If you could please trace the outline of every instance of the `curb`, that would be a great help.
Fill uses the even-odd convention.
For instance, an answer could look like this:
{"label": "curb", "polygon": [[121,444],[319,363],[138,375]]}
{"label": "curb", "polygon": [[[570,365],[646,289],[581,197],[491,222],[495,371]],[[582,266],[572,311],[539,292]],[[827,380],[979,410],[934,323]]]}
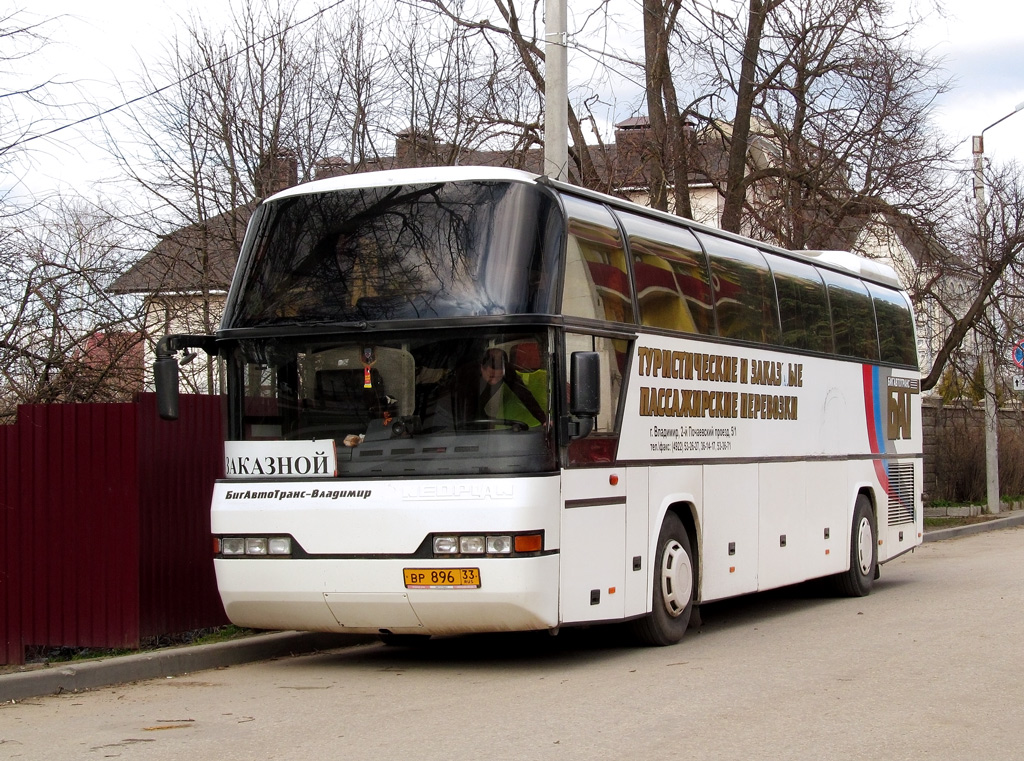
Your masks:
{"label": "curb", "polygon": [[75,692],[131,682],[173,676],[227,666],[376,642],[376,637],[354,635],[300,632],[273,632],[226,642],[176,648],[60,665],[36,670],[0,675],[0,703],[66,692]]}
{"label": "curb", "polygon": [[923,542],[937,541],[1016,526],[1024,524],[1024,511],[1017,511],[1016,514],[1001,518],[995,518],[988,521],[943,529],[938,529],[924,532]]}

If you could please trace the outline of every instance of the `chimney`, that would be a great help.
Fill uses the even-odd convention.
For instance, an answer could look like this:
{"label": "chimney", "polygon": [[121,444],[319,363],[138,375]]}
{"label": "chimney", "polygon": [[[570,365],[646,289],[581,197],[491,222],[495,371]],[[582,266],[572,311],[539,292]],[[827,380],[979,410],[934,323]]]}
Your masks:
{"label": "chimney", "polygon": [[328,157],[318,161],[316,165],[314,179],[320,179],[334,177],[345,175],[352,172],[348,163],[343,157]]}
{"label": "chimney", "polygon": [[645,140],[650,126],[648,116],[638,116],[620,122],[615,125],[615,133],[616,143],[620,148],[626,145],[631,147],[636,144],[641,144]]}
{"label": "chimney", "polygon": [[437,145],[433,136],[429,133],[410,127],[396,134],[395,153],[395,163],[397,168],[406,168],[434,164],[436,160]]}
{"label": "chimney", "polygon": [[647,116],[637,116],[615,124],[616,163],[621,184],[629,185],[638,184],[646,184],[645,172],[647,157],[651,149],[650,142],[650,124]]}
{"label": "chimney", "polygon": [[293,151],[285,149],[264,158],[257,169],[254,179],[254,189],[258,197],[266,197],[280,191],[298,184],[298,164],[296,155]]}

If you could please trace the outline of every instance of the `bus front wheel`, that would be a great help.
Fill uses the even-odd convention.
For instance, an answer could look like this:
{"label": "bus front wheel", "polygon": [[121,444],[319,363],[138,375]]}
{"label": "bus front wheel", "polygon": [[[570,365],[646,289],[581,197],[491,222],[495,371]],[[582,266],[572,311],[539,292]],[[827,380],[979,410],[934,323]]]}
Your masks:
{"label": "bus front wheel", "polygon": [[868,595],[872,588],[877,566],[877,547],[876,528],[870,502],[866,495],[860,494],[856,501],[852,526],[850,546],[850,566],[849,570],[834,577],[837,589],[841,594],[851,597],[860,597]]}
{"label": "bus front wheel", "polygon": [[658,539],[654,570],[652,609],[645,617],[636,620],[633,625],[635,635],[644,644],[662,646],[674,644],[682,638],[688,626],[693,606],[694,590],[694,566],[691,547],[687,531],[676,514],[670,512],[664,520]]}

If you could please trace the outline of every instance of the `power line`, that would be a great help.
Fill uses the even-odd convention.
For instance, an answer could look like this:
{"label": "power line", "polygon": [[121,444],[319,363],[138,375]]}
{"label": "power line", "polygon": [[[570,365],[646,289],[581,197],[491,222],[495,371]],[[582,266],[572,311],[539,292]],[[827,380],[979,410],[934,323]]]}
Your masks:
{"label": "power line", "polygon": [[209,71],[256,47],[269,41],[281,34],[288,32],[312,21],[346,2],[348,0],[334,0],[336,1],[315,12],[311,15],[286,27],[282,30],[250,43],[237,51],[214,62],[175,81],[92,115],[62,125],[41,133],[22,138],[0,149],[0,156],[13,149],[42,138],[46,138],[68,129],[75,128],[126,108],[139,102],[181,85],[200,75]]}

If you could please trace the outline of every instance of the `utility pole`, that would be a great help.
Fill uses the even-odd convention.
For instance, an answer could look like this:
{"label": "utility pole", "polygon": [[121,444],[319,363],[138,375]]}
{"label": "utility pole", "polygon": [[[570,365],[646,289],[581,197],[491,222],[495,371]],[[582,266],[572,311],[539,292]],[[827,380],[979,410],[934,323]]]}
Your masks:
{"label": "utility pole", "polygon": [[547,0],[545,8],[545,103],[544,126],[544,174],[556,180],[568,181],[568,130],[567,55],[567,0]]}
{"label": "utility pole", "polygon": [[[995,344],[987,342],[979,334],[979,342],[984,380],[986,475],[987,513],[998,514],[1001,510],[998,464],[998,405],[996,379]],[[984,282],[988,247],[988,232],[984,177],[984,132],[1024,109],[1024,101],[1012,111],[982,130],[980,134],[972,138],[972,151],[974,158],[974,190],[977,209],[980,241],[979,278]],[[987,303],[984,313],[988,315],[989,307]],[[989,295],[987,302],[992,301]]]}

